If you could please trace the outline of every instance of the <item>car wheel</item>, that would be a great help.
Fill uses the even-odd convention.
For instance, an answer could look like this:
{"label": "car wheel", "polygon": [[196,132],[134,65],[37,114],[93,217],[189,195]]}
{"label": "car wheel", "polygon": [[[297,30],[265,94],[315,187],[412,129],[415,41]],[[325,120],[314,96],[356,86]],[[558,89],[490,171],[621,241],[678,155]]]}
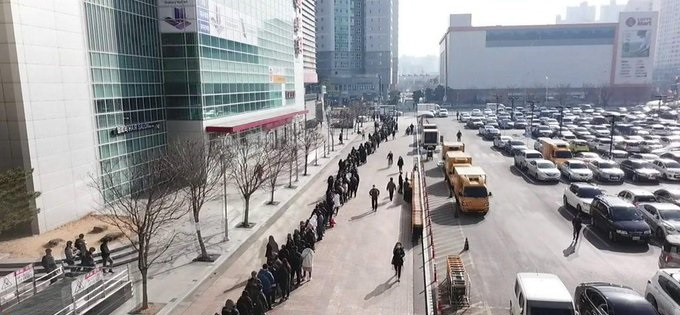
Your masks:
{"label": "car wheel", "polygon": [[658,313],[658,306],[656,301],[654,297],[650,294],[649,293],[646,297],[646,299],[654,308]]}
{"label": "car wheel", "polygon": [[616,239],[615,233],[612,231],[608,231],[608,239],[611,241],[615,241]]}
{"label": "car wheel", "polygon": [[663,229],[661,227],[657,227],[655,231],[655,232],[657,239],[662,240],[666,239],[665,238],[665,235]]}

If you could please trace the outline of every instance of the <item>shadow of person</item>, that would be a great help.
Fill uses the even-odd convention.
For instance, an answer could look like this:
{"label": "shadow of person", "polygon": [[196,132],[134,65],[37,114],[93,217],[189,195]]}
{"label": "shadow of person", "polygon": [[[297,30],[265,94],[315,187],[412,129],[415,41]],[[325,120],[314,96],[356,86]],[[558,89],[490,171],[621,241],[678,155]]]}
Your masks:
{"label": "shadow of person", "polygon": [[577,242],[575,240],[571,242],[571,244],[567,248],[563,250],[563,253],[564,257],[568,257],[573,254],[575,253],[576,249]]}
{"label": "shadow of person", "polygon": [[383,283],[378,285],[374,290],[367,294],[364,298],[365,301],[369,300],[373,298],[382,294],[391,288],[396,282],[397,281],[390,281],[396,277],[397,276],[392,276]]}
{"label": "shadow of person", "polygon": [[352,221],[360,219],[365,217],[371,214],[376,213],[372,210],[370,210],[366,212],[359,215],[353,216],[351,217],[349,221]]}

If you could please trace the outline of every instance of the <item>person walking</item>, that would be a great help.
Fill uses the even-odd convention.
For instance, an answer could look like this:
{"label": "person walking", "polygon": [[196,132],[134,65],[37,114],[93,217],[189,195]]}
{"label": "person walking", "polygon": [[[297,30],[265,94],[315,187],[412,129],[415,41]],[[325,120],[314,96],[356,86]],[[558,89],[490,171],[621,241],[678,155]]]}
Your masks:
{"label": "person walking", "polygon": [[392,136],[394,141],[396,134],[396,130],[393,129],[392,132]]}
{"label": "person walking", "polygon": [[394,247],[393,250],[393,255],[392,260],[391,262],[394,267],[395,271],[395,275],[397,276],[397,282],[400,282],[401,273],[404,260],[405,253],[402,245],[401,242],[397,242]]}
{"label": "person walking", "polygon": [[100,252],[102,260],[102,272],[106,272],[105,269],[107,266],[107,262],[109,268],[108,272],[113,273],[112,267],[113,265],[113,261],[111,257],[111,253],[109,248],[108,245],[109,240],[108,237],[105,237],[100,246]]}
{"label": "person walking", "polygon": [[314,254],[315,254],[313,250],[309,245],[310,244],[306,244],[304,249],[301,254],[302,258],[303,280],[307,278],[307,282],[312,280],[312,274]]}
{"label": "person walking", "polygon": [[[42,258],[41,261],[41,265],[45,271],[46,275],[52,272],[57,269],[57,265],[53,256],[52,255],[52,250],[48,248],[49,249],[45,249],[45,254]],[[51,280],[51,284],[52,283],[56,282],[56,277]],[[54,275],[49,275],[50,278],[54,277]]]}
{"label": "person walking", "polygon": [[402,172],[399,173],[398,182],[398,193],[402,194],[403,190],[403,184],[404,180],[403,179]]}
{"label": "person walking", "polygon": [[75,265],[74,253],[73,248],[73,241],[67,241],[66,246],[64,249],[64,253],[65,257],[64,262],[66,262],[68,266],[72,266]]}
{"label": "person walking", "polygon": [[460,130],[459,130],[456,135],[457,137],[457,141],[460,142],[462,137],[462,134]]}
{"label": "person walking", "polygon": [[378,197],[380,193],[378,189],[373,184],[371,191],[370,189],[369,194],[371,197],[371,203],[373,211],[375,212],[377,211],[378,203]]}
{"label": "person walking", "polygon": [[240,315],[240,313],[235,304],[233,300],[229,299],[227,299],[224,306],[221,311],[221,315]]}
{"label": "person walking", "polygon": [[582,226],[582,222],[581,215],[579,212],[572,220],[573,232],[573,241],[572,239],[573,244],[576,244],[578,240]]}
{"label": "person walking", "polygon": [[393,163],[393,155],[392,151],[390,151],[387,156],[388,163],[388,167],[390,167]]}
{"label": "person walking", "polygon": [[84,234],[79,234],[78,238],[75,240],[74,245],[77,250],[78,250],[78,254],[81,258],[82,259],[85,255],[88,250],[87,249],[87,244],[84,238]]}
{"label": "person walking", "polygon": [[343,142],[343,131],[341,131],[339,135],[339,142],[342,146]]}
{"label": "person walking", "polygon": [[394,193],[396,189],[396,185],[394,182],[392,177],[390,177],[390,179],[388,183],[387,184],[386,190],[387,190],[389,194],[390,200],[391,202],[393,199]]}
{"label": "person walking", "polygon": [[402,172],[402,170],[404,163],[403,159],[401,156],[398,158],[397,165],[399,168],[399,172]]}

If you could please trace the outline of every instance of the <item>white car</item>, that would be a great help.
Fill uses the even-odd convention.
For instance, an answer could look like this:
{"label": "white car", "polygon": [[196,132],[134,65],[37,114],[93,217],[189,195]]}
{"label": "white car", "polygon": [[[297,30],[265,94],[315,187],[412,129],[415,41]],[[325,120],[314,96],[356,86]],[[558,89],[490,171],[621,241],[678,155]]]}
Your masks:
{"label": "white car", "polygon": [[657,310],[659,314],[670,315],[676,315],[680,314],[680,305],[676,302],[680,293],[680,282],[676,279],[680,279],[680,269],[674,268],[665,268],[657,271],[656,273],[647,283],[644,296]]}
{"label": "white car", "polygon": [[652,163],[653,167],[661,173],[663,178],[670,180],[680,180],[680,163],[677,162],[671,159],[665,159],[661,158],[653,161]]}
{"label": "white car", "polygon": [[593,175],[592,171],[588,168],[586,163],[580,160],[570,159],[561,164],[559,168],[560,172],[570,181],[588,181],[592,180]]}
{"label": "white car", "polygon": [[596,147],[596,150],[602,152],[609,152],[610,149],[613,149],[612,143],[611,139],[599,138],[598,139]]}
{"label": "white car", "polygon": [[459,116],[459,120],[462,122],[466,122],[470,119],[471,115],[468,113],[463,113]]}
{"label": "white car", "polygon": [[438,113],[438,117],[448,117],[448,110],[446,109],[440,109]]}
{"label": "white car", "polygon": [[664,240],[667,235],[677,234],[680,233],[680,206],[670,203],[653,202],[655,203],[640,203],[637,207],[650,227],[650,228],[655,234],[658,240]]}
{"label": "white car", "polygon": [[543,156],[539,151],[535,150],[523,150],[514,155],[514,163],[515,167],[522,169],[526,169],[529,162],[533,160],[543,160]]}
{"label": "white car", "polygon": [[554,181],[556,182],[560,180],[560,172],[557,168],[554,163],[548,160],[542,159],[535,159],[537,160],[532,160],[527,163],[527,172],[529,176],[531,176],[540,181]]}
{"label": "white car", "polygon": [[499,136],[495,138],[493,142],[493,146],[498,149],[502,149],[505,147],[506,143],[514,139],[510,136]]}
{"label": "white car", "polygon": [[662,149],[663,147],[659,140],[645,140],[641,142],[640,147],[641,151],[644,152],[651,152],[655,150]]}
{"label": "white car", "polygon": [[625,175],[623,171],[615,161],[602,159],[589,161],[588,166],[593,173],[593,178],[599,181],[606,182],[615,182],[622,183],[625,179]]}
{"label": "white car", "polygon": [[574,155],[575,160],[576,159],[581,160],[588,163],[593,161],[601,159],[601,158],[597,153],[591,152],[579,152]]}
{"label": "white car", "polygon": [[480,127],[478,130],[478,135],[484,136],[489,130],[494,129],[495,129],[494,127],[489,125],[487,125]]}
{"label": "white car", "polygon": [[585,213],[590,214],[590,205],[596,196],[606,194],[603,190],[596,186],[585,183],[572,183],[571,185],[565,188],[563,195],[563,203],[566,208],[572,208],[577,209],[579,213]]}

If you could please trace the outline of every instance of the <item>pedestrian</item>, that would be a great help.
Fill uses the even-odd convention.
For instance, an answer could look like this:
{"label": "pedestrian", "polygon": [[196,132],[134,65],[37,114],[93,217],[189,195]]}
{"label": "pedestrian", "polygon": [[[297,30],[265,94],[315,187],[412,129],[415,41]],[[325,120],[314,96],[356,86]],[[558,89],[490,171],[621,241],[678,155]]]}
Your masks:
{"label": "pedestrian", "polygon": [[392,260],[391,262],[394,267],[395,271],[395,275],[397,276],[397,282],[400,282],[400,278],[405,254],[402,244],[399,242],[397,242],[394,247],[393,250],[393,255]]}
{"label": "pedestrian", "polygon": [[460,142],[461,140],[462,134],[460,130],[459,130],[456,135],[457,137],[457,141]]}
{"label": "pedestrian", "polygon": [[227,299],[224,306],[221,311],[221,315],[240,315],[240,313],[232,299]]}
{"label": "pedestrian", "polygon": [[402,168],[404,164],[403,158],[400,156],[398,159],[397,164],[399,168],[399,172],[402,172]]}
{"label": "pedestrian", "polygon": [[106,272],[105,269],[107,266],[107,262],[109,269],[108,273],[113,273],[112,266],[113,266],[113,262],[108,244],[109,240],[108,237],[105,237],[102,242],[100,246],[100,252],[102,260],[102,272]]}
{"label": "pedestrian", "polygon": [[343,131],[341,131],[339,135],[339,143],[342,144],[343,144]]}
{"label": "pedestrian", "polygon": [[283,259],[280,263],[279,268],[277,268],[276,280],[279,285],[281,289],[281,299],[279,303],[281,303],[289,298],[290,292],[291,291],[290,284],[290,277],[291,271],[290,266],[287,259]]}
{"label": "pedestrian", "polygon": [[317,227],[316,225],[317,237],[317,241],[321,241],[323,239],[324,229],[325,231],[324,220],[324,216],[321,210],[316,211],[316,219]]}
{"label": "pedestrian", "polygon": [[374,212],[377,211],[378,203],[378,197],[380,193],[378,189],[373,184],[371,191],[370,189],[369,194],[371,197],[371,202],[372,208]]}
{"label": "pedestrian", "polygon": [[293,246],[291,252],[291,258],[290,263],[292,272],[291,275],[291,286],[292,286],[294,276],[296,279],[296,286],[300,286],[302,279],[302,257],[300,252],[297,247]]}
{"label": "pedestrian", "polygon": [[86,254],[87,250],[87,244],[84,238],[84,234],[79,234],[78,238],[75,241],[74,245],[77,250],[78,250],[78,255],[82,258]]}
{"label": "pedestrian", "polygon": [[393,129],[392,132],[392,136],[394,141],[396,134],[396,130]]}
{"label": "pedestrian", "polygon": [[402,188],[404,180],[403,179],[402,172],[399,173],[398,182],[398,193],[402,194],[403,189]]}
{"label": "pedestrian", "polygon": [[90,246],[89,250],[86,250],[81,260],[81,266],[85,267],[87,268],[82,268],[86,271],[90,271],[93,270],[95,266],[95,261],[94,256],[95,248]]}
{"label": "pedestrian", "polygon": [[242,293],[241,297],[237,300],[237,304],[236,308],[240,314],[238,315],[253,315],[254,313],[254,304],[247,291],[248,290],[244,290]]}
{"label": "pedestrian", "polygon": [[269,263],[273,262],[276,258],[278,254],[279,250],[279,246],[272,235],[270,235],[268,239],[268,244],[267,242],[265,256],[267,258],[267,262]]}
{"label": "pedestrian", "polygon": [[387,156],[388,163],[388,167],[392,165],[393,163],[393,155],[392,151],[390,151]]}
{"label": "pedestrian", "polygon": [[75,265],[74,253],[73,248],[73,241],[67,241],[66,246],[64,249],[64,253],[65,257],[64,261],[68,266],[72,266]]}
{"label": "pedestrian", "polygon": [[312,281],[312,276],[314,253],[313,249],[307,244],[301,254],[302,258],[303,278],[303,279],[307,279],[308,281]]}
{"label": "pedestrian", "polygon": [[391,201],[393,200],[393,196],[396,189],[396,185],[394,182],[392,177],[390,177],[390,179],[387,185],[386,190],[387,190],[389,194],[390,200]]}
{"label": "pedestrian", "polygon": [[275,299],[275,290],[276,284],[275,279],[273,275],[269,270],[268,264],[263,264],[262,269],[258,272],[257,277],[262,284],[262,290],[266,298],[268,305],[269,310],[271,310]]}
{"label": "pedestrian", "polygon": [[263,290],[263,285],[257,276],[257,272],[252,270],[251,274],[251,278],[249,278],[246,285],[246,289],[248,292],[248,294],[253,302],[254,308],[254,314],[259,315],[264,314],[269,307],[265,296]]}
{"label": "pedestrian", "polygon": [[[45,271],[46,275],[57,269],[57,266],[54,258],[52,255],[52,250],[48,248],[49,249],[45,249],[45,254],[42,258],[41,261],[41,265]],[[52,279],[52,283],[56,281],[56,279]],[[53,277],[55,275],[53,275],[49,277]]]}
{"label": "pedestrian", "polygon": [[573,232],[573,241],[572,239],[573,244],[576,244],[578,240],[582,226],[582,222],[581,215],[579,212],[572,220]]}

